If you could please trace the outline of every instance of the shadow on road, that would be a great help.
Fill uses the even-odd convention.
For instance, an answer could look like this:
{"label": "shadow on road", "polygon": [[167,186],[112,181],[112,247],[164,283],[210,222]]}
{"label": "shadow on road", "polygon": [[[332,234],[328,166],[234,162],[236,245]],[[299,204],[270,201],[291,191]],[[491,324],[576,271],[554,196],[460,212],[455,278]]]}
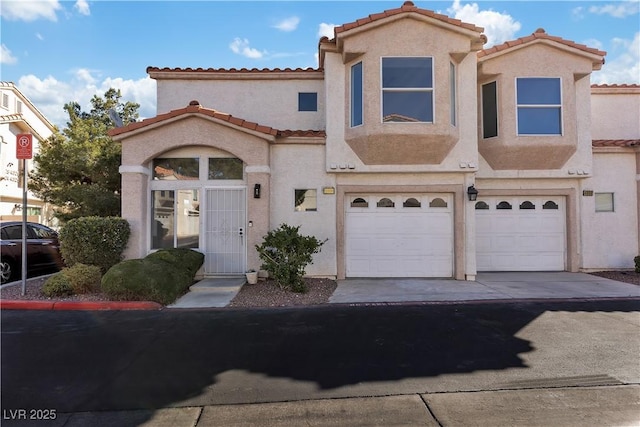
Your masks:
{"label": "shadow on road", "polygon": [[512,368],[526,368],[519,355],[533,350],[530,343],[514,336],[524,327],[548,310],[579,311],[640,311],[640,301],[612,301],[595,303],[567,303],[475,304],[345,307],[328,306],[301,309],[131,312],[2,312],[2,407],[7,409],[28,408],[54,408],[59,412],[167,407],[198,395],[214,384],[217,375],[232,370],[243,370],[268,376],[313,382],[322,390],[353,384]]}

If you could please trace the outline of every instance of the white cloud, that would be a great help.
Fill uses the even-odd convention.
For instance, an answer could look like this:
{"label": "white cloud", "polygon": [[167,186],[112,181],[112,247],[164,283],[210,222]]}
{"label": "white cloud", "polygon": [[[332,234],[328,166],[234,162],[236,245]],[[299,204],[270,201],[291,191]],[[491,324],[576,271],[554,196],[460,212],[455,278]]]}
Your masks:
{"label": "white cloud", "polygon": [[247,39],[235,38],[232,43],[230,43],[229,47],[234,53],[253,59],[261,59],[266,52],[262,52],[256,49],[249,46],[249,40]]}
{"label": "white cloud", "polygon": [[484,47],[487,48],[515,38],[515,34],[520,30],[521,24],[513,19],[509,14],[496,12],[491,10],[487,10],[481,11],[477,3],[461,5],[459,0],[455,0],[451,7],[447,9],[449,13],[454,15],[454,17],[468,23],[472,23],[476,25],[484,28],[484,33],[487,37],[488,41]]}
{"label": "white cloud", "polygon": [[329,38],[329,39],[333,39],[334,37],[334,29],[336,26],[335,24],[323,23],[322,22],[319,26],[318,31],[318,37],[321,38],[325,36]]}
{"label": "white cloud", "polygon": [[281,21],[275,25],[274,24],[274,28],[276,28],[282,31],[289,32],[296,30],[300,21],[300,19],[296,16],[292,16]]}
{"label": "white cloud", "polygon": [[0,64],[13,64],[17,63],[17,59],[14,55],[13,57],[11,50],[6,47],[7,46],[3,44],[1,45],[0,46]]}
{"label": "white cloud", "polygon": [[601,84],[640,84],[640,32],[636,32],[633,40],[616,38],[612,40],[613,52],[609,52],[607,59],[601,70],[593,73],[591,79],[592,83]]}
{"label": "white cloud", "polygon": [[90,10],[88,2],[85,0],[77,0],[74,6],[74,7],[79,13],[83,15],[88,16],[90,15]]}
{"label": "white cloud", "polygon": [[580,20],[584,18],[585,16],[584,11],[585,13],[584,7],[580,6],[579,7],[575,7],[571,12],[572,18],[575,20]]}
{"label": "white cloud", "polygon": [[582,43],[589,47],[594,48],[601,50],[603,50],[604,45],[603,44],[600,40],[596,39],[588,39],[582,42]]}
{"label": "white cloud", "polygon": [[617,18],[623,18],[640,13],[640,2],[637,0],[631,0],[629,1],[618,2],[614,4],[609,4],[602,6],[592,6],[588,9],[590,13],[601,15],[605,14]]}
{"label": "white cloud", "polygon": [[62,8],[58,0],[24,1],[12,1],[3,1],[0,10],[0,15],[7,20],[20,20],[29,22],[40,19],[44,19],[52,21],[57,21],[57,17],[56,12]]}
{"label": "white cloud", "polygon": [[42,41],[44,40],[44,37],[38,32],[37,31],[35,35],[36,37],[36,38]]}
{"label": "white cloud", "polygon": [[95,95],[101,96],[110,88],[120,89],[123,102],[134,102],[140,104],[139,113],[141,119],[156,116],[156,82],[147,76],[137,80],[108,77],[99,81],[88,69],[77,70],[71,81],[60,81],[51,76],[41,79],[33,75],[27,75],[20,78],[17,85],[20,90],[50,121],[61,128],[65,127],[69,117],[63,108],[66,103],[77,102],[83,110],[88,111],[91,107],[90,100]]}

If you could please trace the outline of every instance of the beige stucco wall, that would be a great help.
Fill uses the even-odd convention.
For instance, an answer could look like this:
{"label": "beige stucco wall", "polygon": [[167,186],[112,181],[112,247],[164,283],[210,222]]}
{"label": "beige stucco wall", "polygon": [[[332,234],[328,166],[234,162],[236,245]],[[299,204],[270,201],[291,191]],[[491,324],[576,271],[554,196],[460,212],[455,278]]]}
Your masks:
{"label": "beige stucco wall", "polygon": [[[135,134],[122,141],[122,216],[130,222],[132,231],[125,258],[137,258],[145,256],[149,250],[149,189],[151,170],[151,160],[164,155],[177,156],[196,156],[200,157],[213,153],[224,153],[242,159],[245,164],[245,176],[244,183],[247,187],[247,220],[252,220],[253,226],[246,228],[248,248],[252,248],[261,241],[262,236],[268,231],[269,224],[268,220],[270,184],[269,151],[270,142],[261,135],[249,133],[223,123],[193,115],[156,128]],[[255,249],[247,252],[247,265],[254,269],[259,263]],[[254,184],[261,184],[263,196],[258,200],[251,196]],[[203,185],[209,186],[220,185],[209,182]]]}
{"label": "beige stucco wall", "polygon": [[[324,171],[325,158],[323,145],[276,144],[272,147],[271,156],[272,176],[270,222],[270,229],[276,228],[283,223],[295,226],[300,226],[300,233],[304,235],[311,235],[321,240],[328,239],[320,253],[314,255],[314,263],[306,268],[307,275],[314,276],[336,276],[336,237],[335,218],[336,195],[323,194],[323,187],[335,187],[335,178]],[[295,212],[294,207],[294,189],[317,189],[317,212]]]}
{"label": "beige stucco wall", "polygon": [[[193,100],[198,100],[203,107],[217,110],[242,119],[278,129],[309,130],[323,130],[325,117],[324,90],[321,72],[310,75],[314,79],[246,79],[245,75],[232,75],[229,80],[196,79],[190,80],[158,80],[157,89],[157,110],[158,114],[185,107]],[[318,96],[318,112],[298,111],[298,92],[316,92]],[[245,76],[244,80],[236,80],[237,78]]]}
{"label": "beige stucco wall", "polygon": [[614,212],[595,212],[595,197],[581,197],[582,215],[582,237],[584,252],[582,257],[584,269],[633,268],[633,258],[640,253],[638,246],[638,208],[639,204],[636,183],[636,154],[630,149],[600,149],[594,153],[594,176],[583,183],[583,190],[590,190],[595,193],[604,192],[614,192]]}
{"label": "beige stucco wall", "polygon": [[[498,136],[486,139],[482,138],[482,125],[478,126],[478,147],[483,160],[480,175],[484,177],[509,177],[530,176],[563,177],[568,175],[570,170],[591,171],[590,98],[590,88],[589,75],[592,69],[592,59],[578,56],[543,43],[538,43],[500,55],[481,60],[478,79],[480,84],[497,81],[498,123]],[[562,136],[517,136],[516,77],[561,77],[562,105]],[[481,99],[478,95],[478,110],[481,110]]]}
{"label": "beige stucco wall", "polygon": [[591,91],[591,113],[593,120],[591,131],[593,139],[636,139],[640,138],[640,87],[630,88],[617,88],[593,88]]}
{"label": "beige stucco wall", "polygon": [[[327,113],[327,169],[339,172],[341,165],[352,165],[351,169],[360,172],[425,171],[458,171],[462,162],[477,165],[476,104],[476,62],[475,53],[470,53],[470,41],[468,36],[412,19],[402,19],[385,26],[346,37],[343,48],[344,52],[367,52],[346,64],[342,62],[342,53],[327,52],[325,58],[325,73],[333,78],[326,79]],[[381,58],[387,56],[433,56],[434,74],[434,123],[383,123],[381,115]],[[353,128],[349,127],[350,105],[350,67],[361,60],[363,64],[363,125]],[[450,119],[450,88],[449,69],[451,61],[456,65],[457,79],[457,125],[452,127]],[[392,152],[384,151],[393,146]]]}

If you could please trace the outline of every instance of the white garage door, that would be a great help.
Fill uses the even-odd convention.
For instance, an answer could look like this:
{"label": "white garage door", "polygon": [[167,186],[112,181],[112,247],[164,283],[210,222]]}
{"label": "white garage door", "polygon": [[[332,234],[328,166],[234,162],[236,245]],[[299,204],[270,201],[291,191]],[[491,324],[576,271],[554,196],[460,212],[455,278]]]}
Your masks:
{"label": "white garage door", "polygon": [[476,237],[477,271],[565,271],[565,249],[566,245],[565,228],[566,221],[564,201],[563,197],[498,197],[479,199],[476,205]]}
{"label": "white garage door", "polygon": [[452,195],[446,194],[400,195],[378,194],[368,195],[347,195],[346,204],[345,230],[346,236],[346,277],[451,277],[453,273],[453,210]]}

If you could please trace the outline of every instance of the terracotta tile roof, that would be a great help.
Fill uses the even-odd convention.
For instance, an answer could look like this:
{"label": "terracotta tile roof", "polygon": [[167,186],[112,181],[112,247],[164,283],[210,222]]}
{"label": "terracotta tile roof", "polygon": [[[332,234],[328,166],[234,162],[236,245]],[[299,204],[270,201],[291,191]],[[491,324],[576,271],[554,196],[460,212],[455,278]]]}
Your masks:
{"label": "terracotta tile roof", "polygon": [[640,88],[640,84],[593,84],[592,83],[591,88]]}
{"label": "terracotta tile roof", "polygon": [[323,130],[278,130],[277,135],[281,137],[325,137],[327,133]]}
{"label": "terracotta tile roof", "polygon": [[225,121],[240,127],[268,135],[286,137],[290,136],[305,137],[321,137],[326,136],[325,131],[309,130],[280,130],[267,126],[260,125],[216,110],[202,107],[196,100],[190,102],[188,106],[183,108],[174,110],[139,122],[132,123],[123,127],[111,129],[108,134],[112,137],[126,133],[184,115],[199,114],[208,116],[216,119]]}
{"label": "terracotta tile roof", "polygon": [[592,140],[592,147],[631,147],[640,146],[640,139],[626,139],[606,140],[603,139],[599,140]]}
{"label": "terracotta tile roof", "polygon": [[528,36],[519,38],[515,40],[506,42],[478,52],[478,59],[488,55],[538,40],[550,40],[594,55],[605,56],[606,52],[567,40],[559,37],[548,35],[543,28],[539,28],[532,34]]}
{"label": "terracotta tile roof", "polygon": [[307,68],[294,68],[296,69],[286,68],[282,69],[278,68],[272,69],[264,68],[260,69],[256,68],[249,69],[245,68],[238,69],[234,68],[227,69],[221,68],[170,68],[166,67],[162,68],[150,66],[146,69],[146,73],[159,72],[173,72],[196,73],[240,73],[238,74],[247,73],[284,73],[282,72],[291,73],[291,72],[300,73],[317,72],[321,70],[309,67]]}
{"label": "terracotta tile roof", "polygon": [[416,7],[412,1],[405,1],[401,7],[384,11],[380,13],[372,14],[365,18],[359,19],[353,22],[344,24],[334,28],[334,36],[336,36],[340,33],[350,30],[354,28],[361,27],[373,22],[399,14],[413,12],[425,16],[453,25],[463,28],[481,33],[484,31],[484,28],[455,19],[449,17],[445,15],[439,14],[433,11]]}

